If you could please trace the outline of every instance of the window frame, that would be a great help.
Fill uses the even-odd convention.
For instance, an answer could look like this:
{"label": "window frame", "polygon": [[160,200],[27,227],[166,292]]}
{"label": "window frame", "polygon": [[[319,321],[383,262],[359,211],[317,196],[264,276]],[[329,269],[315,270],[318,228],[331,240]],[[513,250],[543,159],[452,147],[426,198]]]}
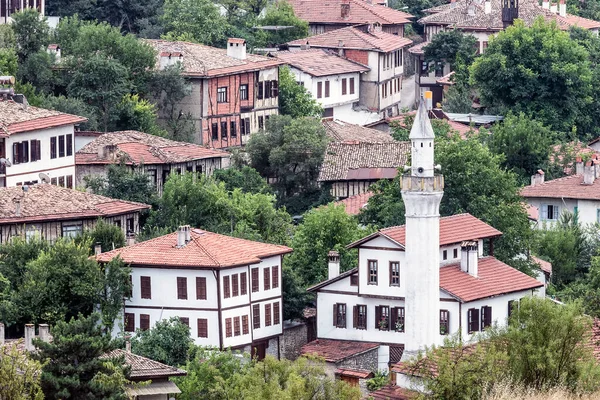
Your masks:
{"label": "window frame", "polygon": [[367,323],[368,319],[367,312],[367,305],[363,304],[359,304],[354,306],[354,327],[355,329],[366,330],[367,328]]}
{"label": "window frame", "polygon": [[149,276],[140,276],[140,295],[141,299],[152,299],[151,282],[151,277]]}
{"label": "window frame", "polygon": [[240,275],[240,295],[245,296],[243,295],[247,295],[247,273],[245,272],[241,272]]}
{"label": "window frame", "polygon": [[449,310],[445,309],[441,309],[443,310],[440,310],[440,335],[445,335],[443,336],[449,335],[450,327],[450,314]]}
{"label": "window frame", "polygon": [[226,338],[232,337],[233,335],[232,322],[232,318],[225,318],[225,334]]}
{"label": "window frame", "polygon": [[[378,285],[378,260],[372,259],[368,259],[367,262],[367,278],[368,276],[367,284],[370,285]],[[374,274],[372,271],[372,264],[374,267]]]}
{"label": "window frame", "polygon": [[231,277],[232,297],[236,297],[239,296],[239,275],[237,274],[232,274]]}
{"label": "window frame", "polygon": [[150,315],[148,314],[140,314],[140,330],[149,330],[150,328]]}
{"label": "window frame", "polygon": [[177,299],[180,300],[186,300],[188,299],[187,286],[187,277],[177,277],[176,282],[177,280]]}
{"label": "window frame", "polygon": [[270,290],[271,288],[271,284],[270,280],[271,276],[271,271],[270,267],[265,267],[267,268],[263,268],[263,280],[264,290]]}
{"label": "window frame", "polygon": [[197,336],[200,338],[208,338],[208,319],[204,318],[198,318],[197,321]]}
{"label": "window frame", "polygon": [[219,104],[228,103],[228,87],[217,87],[217,103]]}
{"label": "window frame", "polygon": [[249,92],[248,88],[249,88],[248,84],[241,84],[240,87],[240,100],[248,100],[249,96]]}
{"label": "window frame", "polygon": [[226,299],[231,297],[231,291],[230,280],[230,276],[228,275],[224,275],[223,278],[223,298],[225,298]]}
{"label": "window frame", "polygon": [[389,286],[393,286],[398,287],[400,286],[400,262],[398,261],[390,261],[389,264]]}
{"label": "window frame", "polygon": [[196,277],[196,300],[206,300],[207,298],[207,282],[206,277]]}
{"label": "window frame", "polygon": [[345,329],[347,326],[347,321],[346,304],[344,303],[335,303],[334,306],[334,316],[333,314],[334,319],[333,323],[336,328],[341,328]]}
{"label": "window frame", "polygon": [[277,265],[271,267],[271,288],[274,289],[279,288],[279,266]]}
{"label": "window frame", "polygon": [[253,325],[253,329],[260,329],[261,325],[260,324],[260,305],[258,304],[254,304],[252,307]]}
{"label": "window frame", "polygon": [[259,287],[259,268],[257,267],[251,269],[251,289],[252,293],[254,293],[259,292],[260,288]]}
{"label": "window frame", "polygon": [[272,322],[271,317],[271,305],[272,304],[268,303],[264,305],[265,311],[265,327],[266,327],[273,325],[270,323]]}
{"label": "window frame", "polygon": [[280,302],[274,302],[273,305],[273,325],[278,325],[281,323],[280,306]]}

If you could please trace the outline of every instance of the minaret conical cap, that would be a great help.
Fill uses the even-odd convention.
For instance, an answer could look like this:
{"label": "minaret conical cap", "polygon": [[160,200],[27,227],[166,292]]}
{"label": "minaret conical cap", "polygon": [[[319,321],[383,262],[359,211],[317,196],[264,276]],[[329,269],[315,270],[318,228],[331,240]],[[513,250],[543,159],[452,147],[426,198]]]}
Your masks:
{"label": "minaret conical cap", "polygon": [[419,107],[415,116],[414,122],[410,132],[409,139],[413,140],[418,139],[434,139],[435,135],[430,121],[426,107],[425,99],[421,96]]}

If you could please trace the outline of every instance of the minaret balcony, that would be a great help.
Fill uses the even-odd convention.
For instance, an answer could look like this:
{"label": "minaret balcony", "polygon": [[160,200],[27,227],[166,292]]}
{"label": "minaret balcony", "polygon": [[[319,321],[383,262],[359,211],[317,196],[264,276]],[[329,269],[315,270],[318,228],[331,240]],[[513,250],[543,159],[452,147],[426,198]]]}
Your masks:
{"label": "minaret balcony", "polygon": [[437,175],[430,177],[419,177],[407,174],[401,177],[401,190],[409,192],[438,192],[443,191],[444,187],[444,179],[443,175]]}

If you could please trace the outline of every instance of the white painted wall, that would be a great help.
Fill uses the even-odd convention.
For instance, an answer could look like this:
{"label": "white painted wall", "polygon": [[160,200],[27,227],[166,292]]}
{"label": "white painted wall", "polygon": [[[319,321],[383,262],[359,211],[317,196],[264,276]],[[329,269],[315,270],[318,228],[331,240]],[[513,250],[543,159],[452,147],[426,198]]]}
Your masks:
{"label": "white painted wall", "polygon": [[542,207],[545,205],[553,205],[559,207],[559,215],[566,211],[573,213],[577,208],[579,218],[579,222],[583,224],[593,224],[597,222],[597,212],[600,208],[600,201],[568,199],[548,198],[526,198],[527,203],[532,206],[538,208],[539,212],[539,221],[536,225],[537,229],[545,229],[553,226],[559,220],[551,220],[543,219]]}
{"label": "white painted wall", "polygon": [[[361,245],[358,251],[359,279],[359,291],[361,295],[374,295],[397,296],[401,297],[405,296],[406,290],[405,252],[395,243],[383,237],[377,237]],[[400,262],[400,286],[390,286],[389,277],[389,263],[393,261]],[[378,260],[378,285],[368,283],[368,260]],[[390,248],[395,250],[389,250],[369,248],[365,248],[362,246]]]}
{"label": "white painted wall", "polygon": [[[360,73],[355,73],[341,74],[318,77],[314,77],[298,69],[292,67],[290,68],[297,82],[303,82],[305,87],[323,108],[335,107],[344,104],[351,104],[358,101],[360,96]],[[325,97],[325,81],[329,81],[330,88],[329,97]],[[318,82],[322,83],[322,98],[317,97],[318,92],[317,88]],[[342,96],[342,80],[346,78],[346,94]],[[354,93],[350,94],[350,79],[354,78]]]}
{"label": "white painted wall", "polygon": [[[253,336],[255,341],[260,339],[282,334],[283,330],[282,328],[283,318],[282,300],[280,298],[278,299],[263,301],[257,303],[253,301],[253,305],[259,304],[260,308],[260,319],[261,321],[259,329],[253,329]],[[265,304],[271,304],[271,326],[265,326]],[[280,314],[280,324],[274,324],[274,314],[273,307],[275,302],[279,302]],[[252,325],[252,319],[251,322]]]}
{"label": "white painted wall", "polygon": [[[263,259],[259,264],[251,265],[250,270],[257,267],[259,268],[259,291],[257,292],[251,293],[251,298],[253,303],[266,299],[277,297],[281,297],[282,281],[282,272],[281,270],[282,256],[274,256]],[[273,266],[279,266],[279,284],[277,288],[273,288],[272,281],[271,282],[271,287],[269,290],[265,290],[264,285],[264,268],[270,268]],[[251,292],[251,281],[247,289]],[[249,279],[251,279],[251,273],[249,270]]]}

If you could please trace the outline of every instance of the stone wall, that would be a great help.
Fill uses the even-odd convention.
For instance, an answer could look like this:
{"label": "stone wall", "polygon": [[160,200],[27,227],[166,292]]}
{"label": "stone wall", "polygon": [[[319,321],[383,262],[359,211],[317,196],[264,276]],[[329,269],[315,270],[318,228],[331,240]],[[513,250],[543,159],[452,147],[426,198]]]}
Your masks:
{"label": "stone wall", "polygon": [[306,323],[285,321],[284,323],[283,334],[280,341],[280,350],[281,358],[292,360],[292,361],[296,359],[300,356],[302,346],[307,343],[307,328]]}
{"label": "stone wall", "polygon": [[378,368],[378,347],[371,350],[353,357],[348,358],[337,364],[336,368],[346,368],[366,370],[375,372]]}

